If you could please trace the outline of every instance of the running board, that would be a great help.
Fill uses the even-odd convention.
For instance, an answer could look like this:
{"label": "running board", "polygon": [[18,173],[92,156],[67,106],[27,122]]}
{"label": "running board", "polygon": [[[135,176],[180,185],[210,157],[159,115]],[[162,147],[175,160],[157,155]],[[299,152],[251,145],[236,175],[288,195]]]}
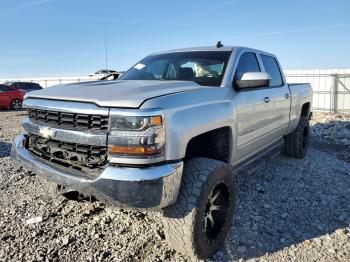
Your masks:
{"label": "running board", "polygon": [[278,155],[282,152],[284,142],[281,140],[270,147],[258,153],[252,157],[234,166],[232,170],[237,174],[250,174],[254,172],[264,164],[270,160],[272,158]]}

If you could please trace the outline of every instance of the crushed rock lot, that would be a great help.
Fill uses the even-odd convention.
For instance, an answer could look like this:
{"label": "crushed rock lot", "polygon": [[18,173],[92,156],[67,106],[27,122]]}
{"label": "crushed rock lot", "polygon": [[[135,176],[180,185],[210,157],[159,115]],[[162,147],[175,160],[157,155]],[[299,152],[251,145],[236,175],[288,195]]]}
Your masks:
{"label": "crushed rock lot", "polygon": [[[237,176],[238,196],[235,220],[224,246],[210,261],[350,261],[350,149],[344,137],[338,139],[333,135],[326,134],[321,130],[329,121],[338,120],[337,116],[327,115],[328,121],[324,122],[324,117],[312,121],[319,131],[312,133],[311,147],[306,158],[300,161],[281,155],[274,158],[250,175]],[[9,152],[14,137],[21,132],[20,121],[25,115],[25,111],[0,111],[0,261],[191,261],[165,245],[162,225],[157,214],[136,211],[120,210],[110,207],[98,202],[93,203],[69,201],[62,197],[52,198],[47,194],[48,184],[42,178],[28,174],[24,169],[17,170],[10,161]],[[42,217],[43,221],[35,224],[27,225],[26,220],[35,217]],[[348,132],[350,118],[342,117],[343,123]]]}

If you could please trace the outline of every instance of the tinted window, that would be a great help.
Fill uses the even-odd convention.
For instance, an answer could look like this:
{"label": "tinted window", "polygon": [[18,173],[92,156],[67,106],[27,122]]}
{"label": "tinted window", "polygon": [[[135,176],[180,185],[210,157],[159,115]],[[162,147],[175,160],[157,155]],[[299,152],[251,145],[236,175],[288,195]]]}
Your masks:
{"label": "tinted window", "polygon": [[35,83],[20,83],[19,87],[17,87],[23,90],[28,90],[39,89],[37,84]]}
{"label": "tinted window", "polygon": [[261,71],[256,57],[255,53],[249,52],[245,52],[247,53],[242,54],[238,63],[235,75],[235,81],[240,80],[241,80],[242,77],[244,73],[249,72],[259,72]]}
{"label": "tinted window", "polygon": [[15,82],[11,84],[11,86],[18,89],[22,89],[22,83],[19,82]]}
{"label": "tinted window", "polygon": [[31,83],[30,86],[31,89],[38,90],[42,89],[40,85],[36,83]]}
{"label": "tinted window", "polygon": [[20,85],[20,89],[27,90],[28,90],[32,89],[32,84],[30,83],[21,83]]}
{"label": "tinted window", "polygon": [[283,83],[281,73],[277,62],[275,58],[269,56],[263,55],[261,55],[261,58],[265,68],[265,71],[270,74],[271,77],[270,86],[278,86],[282,84]]}
{"label": "tinted window", "polygon": [[14,91],[9,88],[10,87],[5,86],[0,86],[0,90],[4,92],[7,92]]}

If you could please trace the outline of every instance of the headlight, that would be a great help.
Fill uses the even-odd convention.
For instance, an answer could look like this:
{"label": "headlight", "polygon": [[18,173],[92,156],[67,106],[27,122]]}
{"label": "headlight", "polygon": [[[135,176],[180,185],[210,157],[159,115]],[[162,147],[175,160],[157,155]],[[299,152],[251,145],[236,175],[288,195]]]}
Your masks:
{"label": "headlight", "polygon": [[144,131],[151,127],[158,127],[162,125],[162,117],[160,116],[120,116],[116,115],[111,117],[110,126],[110,131]]}
{"label": "headlight", "polygon": [[112,112],[110,116],[110,121],[108,141],[108,149],[109,155],[113,158],[134,158],[145,159],[156,158],[164,156],[165,144],[165,134],[162,114],[154,115],[132,116],[118,115],[118,112]]}

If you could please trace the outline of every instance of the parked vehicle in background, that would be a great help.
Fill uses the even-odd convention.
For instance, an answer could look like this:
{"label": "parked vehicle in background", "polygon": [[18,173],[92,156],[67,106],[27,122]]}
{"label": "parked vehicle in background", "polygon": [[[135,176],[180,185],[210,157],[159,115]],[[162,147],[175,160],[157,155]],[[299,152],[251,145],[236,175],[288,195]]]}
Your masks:
{"label": "parked vehicle in background", "polygon": [[9,86],[4,85],[0,85],[0,108],[7,108],[18,109],[22,108],[22,103],[25,92],[14,88]]}
{"label": "parked vehicle in background", "polygon": [[242,47],[224,47],[220,44],[215,47],[189,48],[157,53],[146,57],[126,72],[116,81],[98,81],[61,85],[28,94],[24,103],[28,108],[28,117],[22,122],[25,133],[17,137],[10,153],[14,162],[53,182],[53,192],[63,194],[71,190],[123,207],[161,210],[166,239],[170,246],[189,256],[206,259],[216,252],[226,237],[234,214],[236,197],[235,174],[240,171],[252,172],[258,167],[261,159],[279,153],[284,144],[286,154],[291,157],[304,158],[308,148],[310,105],[312,98],[312,90],[309,84],[288,85],[276,56],[263,51]]}
{"label": "parked vehicle in background", "polygon": [[44,89],[38,83],[28,82],[6,82],[5,85],[16,88],[16,89],[21,90],[27,93],[27,92],[39,90]]}
{"label": "parked vehicle in background", "polygon": [[92,77],[100,79],[101,78],[111,74],[117,73],[117,71],[113,70],[104,69],[88,75],[90,76],[88,77]]}
{"label": "parked vehicle in background", "polygon": [[114,72],[116,73],[112,73],[105,76],[100,79],[101,80],[115,80],[119,78],[122,73],[123,72]]}

